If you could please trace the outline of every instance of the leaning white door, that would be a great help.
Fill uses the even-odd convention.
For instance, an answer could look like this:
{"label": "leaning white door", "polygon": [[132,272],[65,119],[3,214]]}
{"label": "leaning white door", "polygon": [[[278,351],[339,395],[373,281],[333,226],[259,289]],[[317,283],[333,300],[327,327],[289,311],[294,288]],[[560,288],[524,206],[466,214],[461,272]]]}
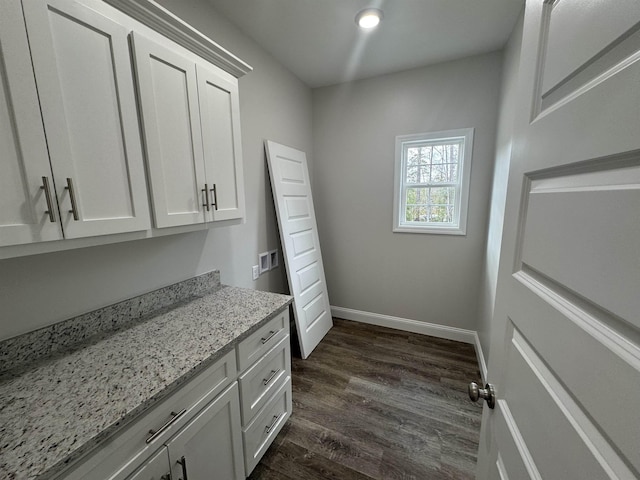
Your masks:
{"label": "leaning white door", "polygon": [[533,0],[527,1],[520,71],[520,106],[515,131],[494,323],[488,374],[497,391],[496,410],[484,409],[477,478],[544,479],[631,479],[640,477],[640,322],[640,38],[640,4],[636,1]]}
{"label": "leaning white door", "polygon": [[65,238],[72,238],[144,230],[150,227],[146,185],[133,83],[131,63],[126,28],[81,4],[66,0],[31,0],[23,2],[25,18],[57,194]]}
{"label": "leaning white door", "polygon": [[302,357],[306,358],[333,326],[325,278],[305,153],[271,141],[266,141],[266,148],[272,188],[283,246],[288,279],[291,292],[294,297],[294,311]]}

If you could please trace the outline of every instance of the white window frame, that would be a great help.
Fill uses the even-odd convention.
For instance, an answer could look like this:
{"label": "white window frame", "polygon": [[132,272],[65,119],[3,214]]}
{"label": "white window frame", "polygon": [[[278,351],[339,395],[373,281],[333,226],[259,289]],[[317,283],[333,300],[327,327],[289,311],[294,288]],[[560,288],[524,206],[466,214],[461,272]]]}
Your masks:
{"label": "white window frame", "polygon": [[[457,235],[466,235],[467,215],[469,196],[474,128],[464,128],[435,132],[396,136],[395,153],[394,197],[393,218],[393,232]],[[406,157],[405,153],[408,147],[416,144],[444,142],[458,139],[463,139],[462,153],[459,157],[460,161],[458,179],[456,186],[456,195],[454,207],[454,222],[445,224],[433,222],[403,222],[406,199]]]}

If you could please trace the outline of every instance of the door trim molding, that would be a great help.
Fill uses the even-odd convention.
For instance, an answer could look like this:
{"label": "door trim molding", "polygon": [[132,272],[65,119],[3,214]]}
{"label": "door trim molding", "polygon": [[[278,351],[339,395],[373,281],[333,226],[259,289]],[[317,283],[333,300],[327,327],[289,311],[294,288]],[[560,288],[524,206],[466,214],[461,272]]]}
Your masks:
{"label": "door trim molding", "polygon": [[332,316],[338,318],[395,329],[403,331],[452,340],[474,345],[483,382],[486,382],[487,368],[478,335],[476,331],[404,318],[363,311],[332,305],[331,308]]}

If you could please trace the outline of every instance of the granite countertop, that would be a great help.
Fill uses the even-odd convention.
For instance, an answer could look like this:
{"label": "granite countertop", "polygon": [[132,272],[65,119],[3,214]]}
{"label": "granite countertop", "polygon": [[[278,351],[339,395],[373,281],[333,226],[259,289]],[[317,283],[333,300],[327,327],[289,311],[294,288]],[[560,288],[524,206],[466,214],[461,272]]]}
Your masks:
{"label": "granite countertop", "polygon": [[293,300],[289,296],[232,287],[222,286],[218,291],[180,302],[177,306],[165,308],[159,314],[114,332],[91,338],[86,344],[0,376],[0,479],[47,478],[57,473],[69,462],[75,460],[219,358],[266,321],[285,308]]}

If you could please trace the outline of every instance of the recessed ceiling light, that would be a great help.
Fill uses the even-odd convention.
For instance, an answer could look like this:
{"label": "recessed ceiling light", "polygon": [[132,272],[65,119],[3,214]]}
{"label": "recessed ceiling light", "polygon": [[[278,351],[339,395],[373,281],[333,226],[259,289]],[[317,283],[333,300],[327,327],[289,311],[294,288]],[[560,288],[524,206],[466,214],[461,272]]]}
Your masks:
{"label": "recessed ceiling light", "polygon": [[361,11],[356,15],[355,20],[360,27],[364,29],[371,29],[377,26],[381,22],[382,18],[382,11],[378,9],[373,8],[369,8]]}

